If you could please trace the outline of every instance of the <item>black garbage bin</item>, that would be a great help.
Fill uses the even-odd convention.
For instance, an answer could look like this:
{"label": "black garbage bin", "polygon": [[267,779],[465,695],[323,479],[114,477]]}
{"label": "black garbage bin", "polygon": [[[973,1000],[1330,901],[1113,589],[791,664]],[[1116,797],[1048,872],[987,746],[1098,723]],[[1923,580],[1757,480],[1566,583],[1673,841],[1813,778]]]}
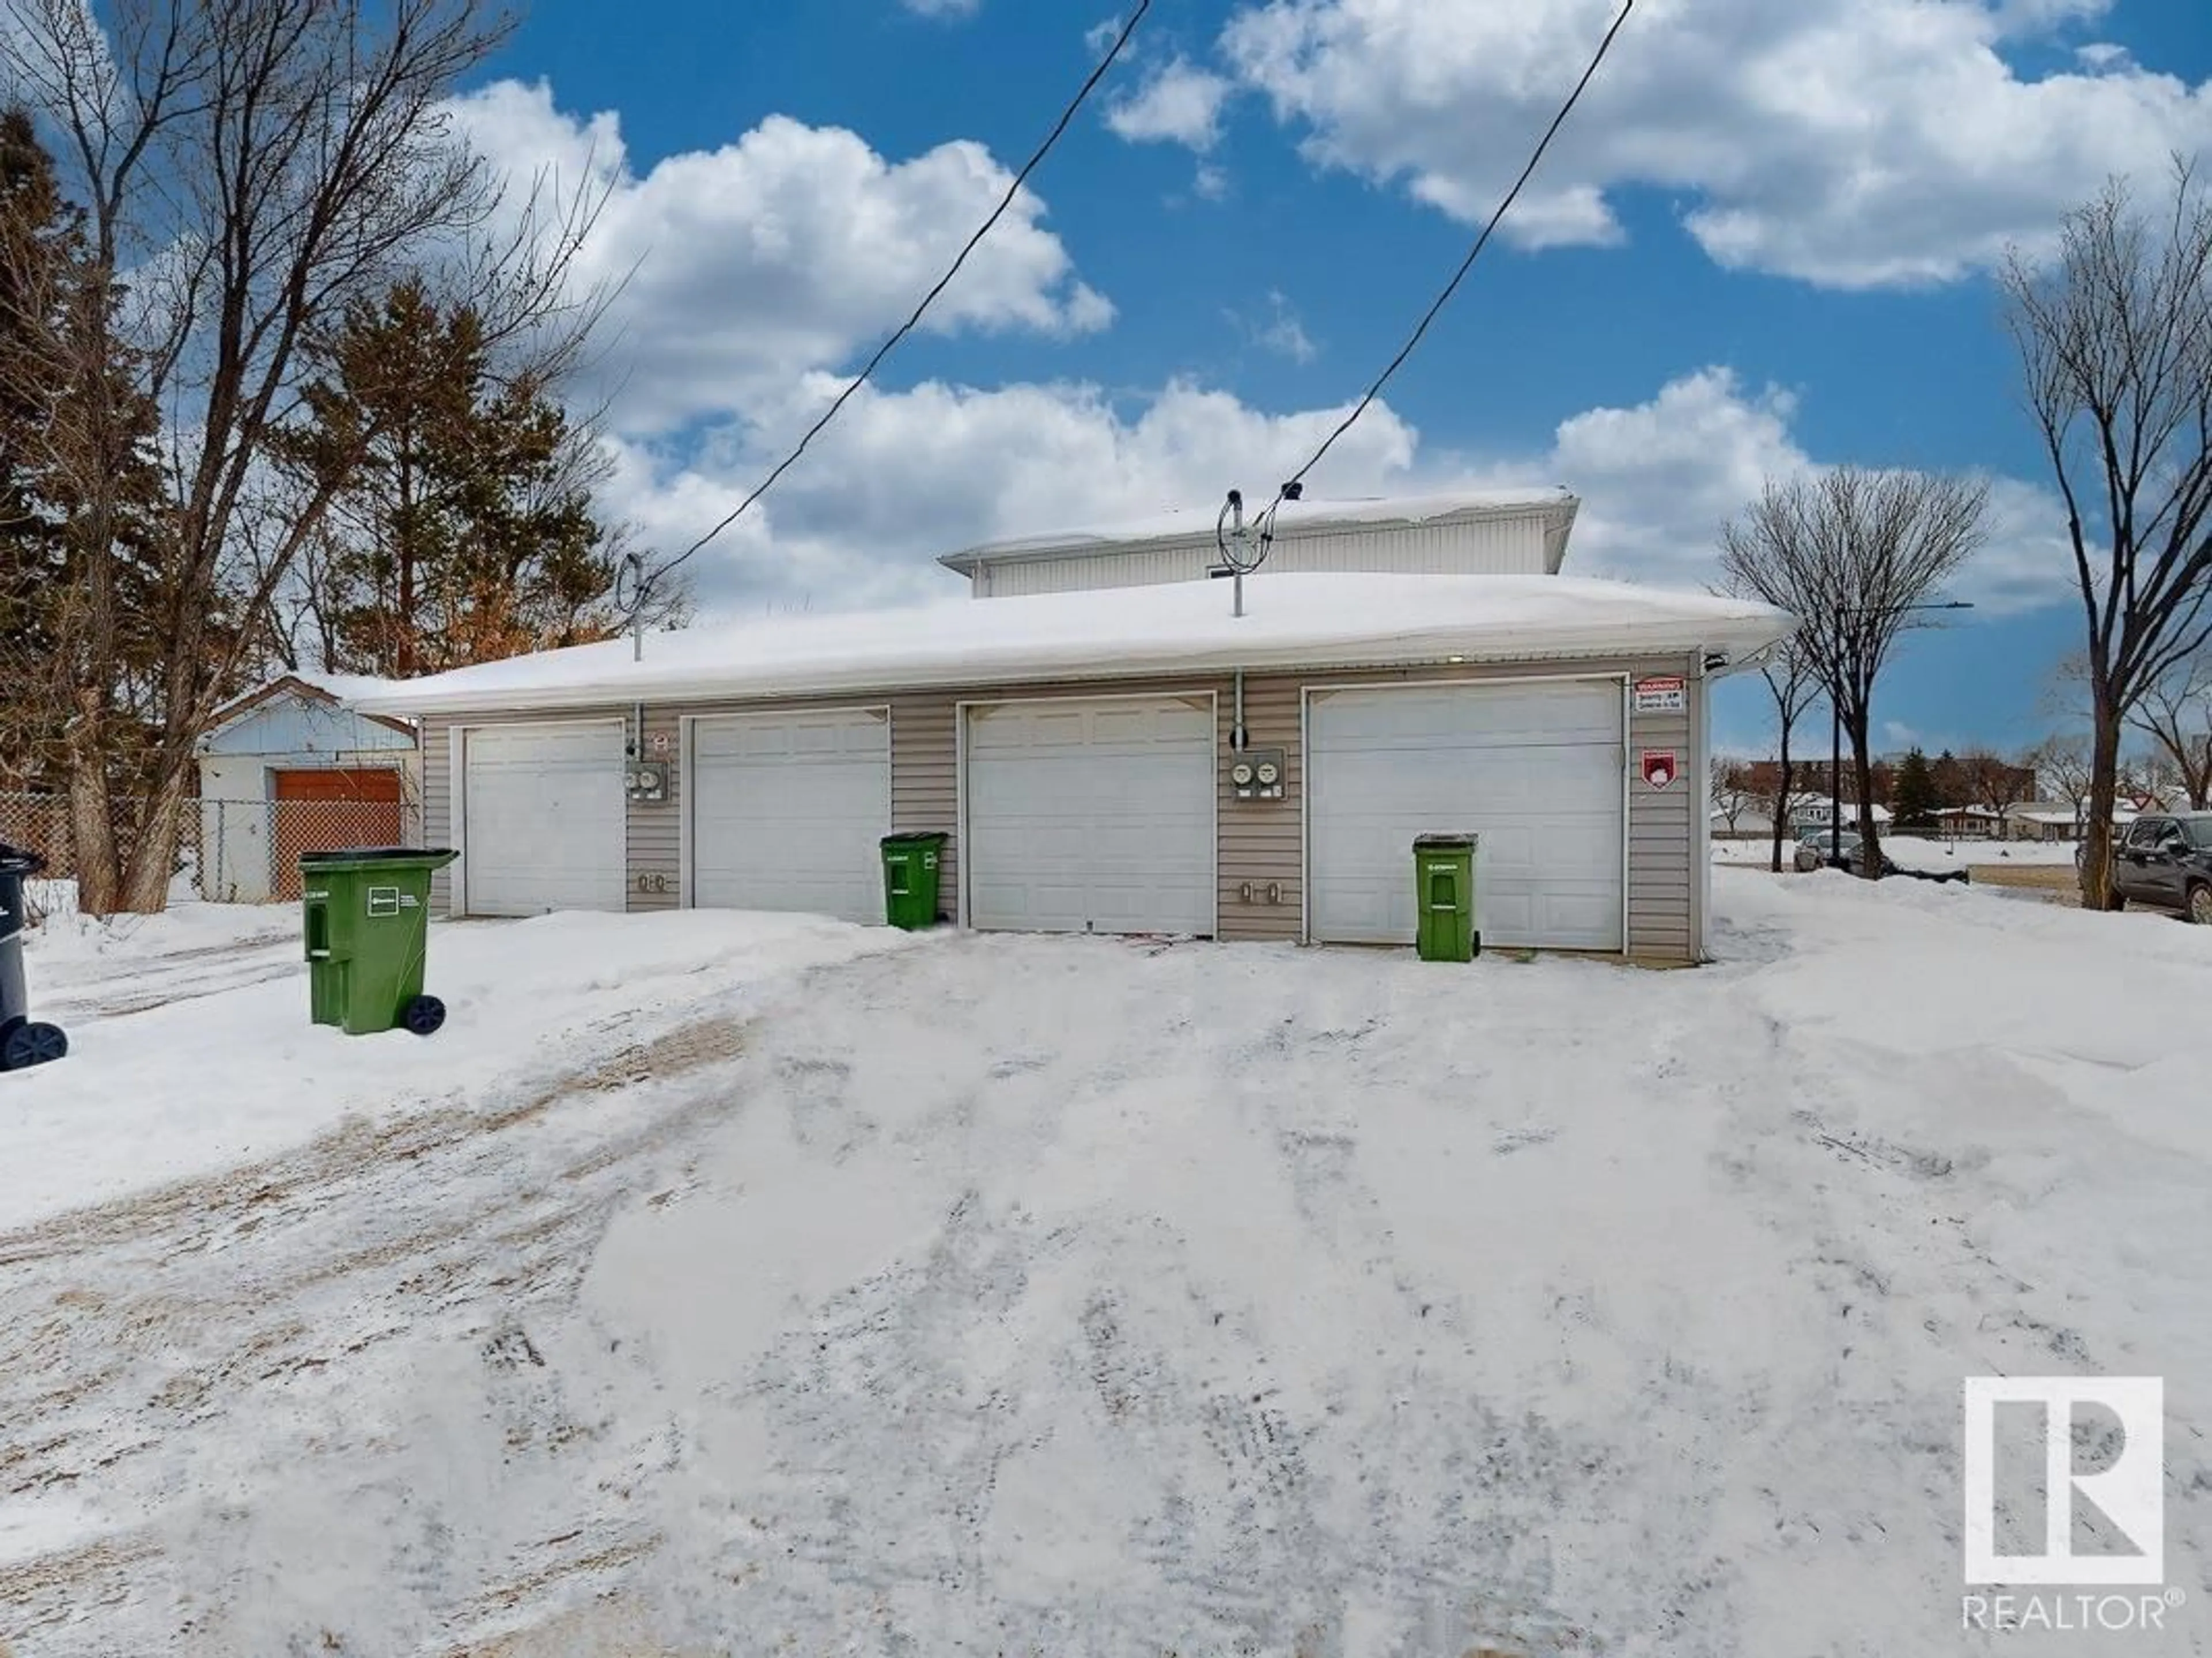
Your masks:
{"label": "black garbage bin", "polygon": [[30,1020],[23,950],[28,913],[23,882],[46,867],[43,856],[0,841],[0,1072],[17,1070],[61,1059],[67,1052],[67,1039],[58,1027]]}

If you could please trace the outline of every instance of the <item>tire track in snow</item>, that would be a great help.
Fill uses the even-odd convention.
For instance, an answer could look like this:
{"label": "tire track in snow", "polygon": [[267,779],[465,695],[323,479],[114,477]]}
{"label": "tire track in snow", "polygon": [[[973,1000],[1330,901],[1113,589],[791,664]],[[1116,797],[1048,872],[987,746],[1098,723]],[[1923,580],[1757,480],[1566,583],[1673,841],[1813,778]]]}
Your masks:
{"label": "tire track in snow", "polygon": [[[106,1514],[136,1516],[97,1540],[10,1560],[0,1578],[4,1626],[43,1632],[58,1650],[113,1651],[110,1633],[69,1645],[100,1610],[154,1619],[143,1637],[151,1649],[162,1614],[144,1598],[181,1537],[167,1516],[202,1501],[188,1448],[238,1439],[234,1423],[290,1413],[289,1398],[307,1381],[335,1394],[374,1348],[437,1327],[483,1328],[488,1370],[531,1370],[527,1319],[569,1301],[605,1218],[666,1155],[728,1110],[722,1094],[681,1084],[741,1054],[750,1021],[708,1016],[568,1073],[543,1073],[489,1111],[438,1110],[381,1125],[354,1124],[283,1157],[98,1210],[59,1217],[0,1240],[9,1276],[0,1298],[0,1499],[97,1485]],[[636,1540],[617,1539],[550,1553],[517,1582],[484,1591],[486,1607],[532,1596],[536,1579],[618,1568]],[[524,1399],[507,1431],[518,1451],[538,1450],[586,1431],[579,1424],[534,1420],[544,1401]],[[567,1107],[623,1089],[623,1114],[580,1125],[562,1116]]]}

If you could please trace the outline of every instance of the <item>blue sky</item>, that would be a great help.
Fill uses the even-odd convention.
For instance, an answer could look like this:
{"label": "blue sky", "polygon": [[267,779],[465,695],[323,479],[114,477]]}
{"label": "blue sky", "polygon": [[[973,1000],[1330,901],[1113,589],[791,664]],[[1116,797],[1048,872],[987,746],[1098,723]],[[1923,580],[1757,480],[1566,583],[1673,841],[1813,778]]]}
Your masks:
{"label": "blue sky", "polygon": [[[2081,625],[1989,268],[2007,245],[2045,242],[2064,208],[2119,172],[2156,189],[2171,151],[2212,152],[2212,9],[2168,0],[1644,0],[1517,218],[1317,490],[1359,495],[1461,482],[1565,483],[1586,501],[1569,569],[1692,585],[1711,576],[1713,528],[1771,472],[1841,462],[1982,470],[1997,481],[1996,537],[1959,589],[1979,606],[1959,627],[1911,642],[1882,703],[1884,721],[1932,746],[2025,743],[2051,726],[2043,682]],[[1206,503],[1285,473],[1380,366],[1443,277],[1611,16],[1612,0],[1157,0],[1126,60],[952,295],[764,512],[694,561],[708,610],[888,601],[945,591],[934,554],[975,539]],[[805,7],[632,0],[617,22],[586,0],[539,0],[466,107],[481,142],[504,164],[607,189],[592,269],[629,276],[601,369],[620,465],[614,498],[654,548],[678,546],[722,515],[932,280],[1082,78],[1109,10],[1006,0],[809,0]],[[1739,684],[1721,710],[1724,742],[1760,745],[1763,692]]]}

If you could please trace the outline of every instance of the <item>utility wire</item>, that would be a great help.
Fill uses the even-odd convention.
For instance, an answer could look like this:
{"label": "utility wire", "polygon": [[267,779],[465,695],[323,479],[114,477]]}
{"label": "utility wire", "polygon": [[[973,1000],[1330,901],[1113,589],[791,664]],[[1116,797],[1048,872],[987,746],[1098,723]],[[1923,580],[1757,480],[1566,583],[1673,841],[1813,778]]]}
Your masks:
{"label": "utility wire", "polygon": [[1433,322],[1447,305],[1535,172],[1552,142],[1571,113],[1633,9],[1637,0],[1626,0],[1576,84],[1540,137],[1524,167],[1480,233],[1461,264],[1394,358],[1370,386],[1356,406],[1279,489],[1261,519],[1263,543],[1272,539],[1274,518],[1279,507],[1301,488],[1307,475],[1358,422],[1419,344]]}
{"label": "utility wire", "polygon": [[1018,173],[997,205],[902,325],[881,344],[872,358],[801,438],[797,445],[732,512],[684,551],[641,582],[636,607],[640,610],[654,586],[722,533],[768,492],[869,380],[891,351],[918,325],[932,305],[949,286],[969,257],[1009,209],[1033,173],[1043,162],[1120,55],[1153,2],[1139,0],[1108,52],[1087,77],[1045,138]]}

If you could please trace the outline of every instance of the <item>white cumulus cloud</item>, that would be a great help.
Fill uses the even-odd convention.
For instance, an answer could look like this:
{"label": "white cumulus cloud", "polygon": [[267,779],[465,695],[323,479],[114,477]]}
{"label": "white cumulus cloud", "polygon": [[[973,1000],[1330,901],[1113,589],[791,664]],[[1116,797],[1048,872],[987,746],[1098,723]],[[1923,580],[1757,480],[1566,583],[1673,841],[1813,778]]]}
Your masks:
{"label": "white cumulus cloud", "polygon": [[[2008,52],[2096,21],[2106,0],[1648,0],[1633,15],[1508,224],[1526,246],[1619,240],[1614,193],[1641,185],[1674,193],[1686,228],[1719,264],[1850,288],[1948,280],[1994,262],[2010,242],[2043,243],[2065,209],[2091,196],[2111,174],[2162,170],[2172,151],[2198,152],[2212,143],[2212,82],[2194,86],[2111,52],[2089,51],[2080,70],[2023,73]],[[1266,95],[1317,162],[1407,184],[1419,197],[1470,222],[1490,213],[1618,9],[1618,0],[1269,0],[1237,13],[1222,46],[1241,80]]]}
{"label": "white cumulus cloud", "polygon": [[1229,80],[1177,57],[1151,74],[1136,91],[1112,103],[1106,117],[1109,127],[1119,136],[1132,142],[1167,142],[1181,144],[1202,154],[1219,142],[1221,110],[1232,88]]}
{"label": "white cumulus cloud", "polygon": [[[722,148],[670,155],[641,173],[630,167],[614,115],[579,118],[556,108],[548,87],[501,81],[458,101],[456,112],[471,139],[494,163],[521,179],[549,173],[572,191],[588,183],[608,191],[580,264],[580,278],[619,285],[603,340],[605,362],[622,374],[616,415],[627,430],[667,428],[782,392],[807,370],[844,361],[902,321],[1006,191],[1012,177],[978,143],[955,141],[902,161],[886,160],[854,133],[773,116]],[[1056,337],[1103,328],[1114,317],[1111,303],[1079,279],[1062,241],[1043,226],[1044,202],[1025,189],[933,307],[923,327],[938,331],[1022,330]]]}
{"label": "white cumulus cloud", "polygon": [[[934,556],[988,538],[1103,525],[1178,507],[1205,513],[1233,485],[1258,495],[1301,460],[1343,414],[1341,408],[1270,414],[1220,390],[1178,380],[1130,403],[1087,384],[1031,384],[981,389],[930,383],[904,392],[864,392],[765,503],[692,562],[703,606],[719,613],[801,601],[820,609],[894,602],[960,591]],[[1570,487],[1584,501],[1566,565],[1571,572],[1696,587],[1715,580],[1717,529],[1772,477],[1788,477],[1820,465],[1792,434],[1795,398],[1778,388],[1747,389],[1729,369],[1711,367],[1675,378],[1641,404],[1593,408],[1561,422],[1547,441],[1521,451],[1470,455],[1436,451],[1386,403],[1375,405],[1314,474],[1310,498],[1502,486]],[[775,457],[775,448],[834,395],[838,382],[821,375],[763,426],[728,428],[702,450],[676,459],[628,444],[612,503],[640,521],[652,546],[673,553],[729,511]],[[1987,612],[2027,609],[2061,596],[2069,577],[2051,492],[2023,480],[1996,481],[1992,542],[1957,587]]]}
{"label": "white cumulus cloud", "polygon": [[[721,609],[803,598],[818,608],[957,594],[959,583],[933,563],[936,555],[999,537],[1097,524],[1218,502],[1232,485],[1255,494],[1303,459],[1346,411],[1340,407],[1273,416],[1223,392],[1176,380],[1130,405],[1090,384],[1024,384],[986,390],[930,382],[902,392],[864,391],[770,496],[693,563],[703,604]],[[773,459],[775,440],[812,416],[839,388],[835,376],[820,375],[772,423],[726,434],[705,452],[659,466],[642,446],[623,446],[622,477],[609,502],[639,523],[651,545],[673,553],[732,508]],[[1389,409],[1374,408],[1316,473],[1316,490],[1370,494],[1407,486],[1418,448],[1418,434]]]}

